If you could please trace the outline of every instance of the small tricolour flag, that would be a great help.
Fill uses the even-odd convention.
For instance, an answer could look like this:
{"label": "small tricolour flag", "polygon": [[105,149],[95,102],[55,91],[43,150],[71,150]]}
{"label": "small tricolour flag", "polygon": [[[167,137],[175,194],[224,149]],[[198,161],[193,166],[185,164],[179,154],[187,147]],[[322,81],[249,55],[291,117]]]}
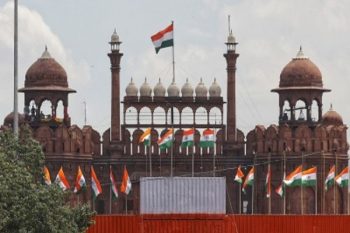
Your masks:
{"label": "small tricolour flag", "polygon": [[236,173],[234,180],[235,181],[241,184],[242,184],[243,180],[244,174],[241,169],[241,166],[239,166]]}
{"label": "small tricolour flag", "polygon": [[317,182],[317,169],[316,167],[312,167],[312,168],[306,170],[302,172],[302,185],[305,186],[315,186]]}
{"label": "small tricolour flag", "polygon": [[173,142],[173,130],[171,129],[169,129],[158,141],[159,148],[162,150],[167,149],[165,148],[170,148]]}
{"label": "small tricolour flag", "polygon": [[165,29],[158,32],[152,36],[151,35],[151,39],[155,47],[156,53],[158,53],[160,49],[168,47],[172,47],[174,44],[174,39],[173,35],[174,27],[173,22],[172,24],[165,28]]}
{"label": "small tricolour flag", "polygon": [[130,179],[130,178],[127,171],[126,166],[124,166],[124,168],[122,182],[120,189],[121,192],[126,194],[127,196],[131,190],[132,185]]}
{"label": "small tricolour flag", "polygon": [[78,166],[78,170],[75,184],[74,193],[77,193],[84,189],[86,189],[86,181],[84,176],[81,170],[80,166]]}
{"label": "small tricolour flag", "polygon": [[57,184],[61,187],[64,191],[69,189],[70,187],[70,186],[64,174],[62,166],[61,167],[56,177],[55,182]]}
{"label": "small tricolour flag", "polygon": [[113,199],[117,199],[118,197],[118,193],[117,184],[114,178],[114,176],[112,170],[112,166],[110,166],[110,171],[109,175],[111,184],[111,188],[113,195]]}
{"label": "small tricolour flag", "polygon": [[325,180],[325,190],[328,190],[333,184],[334,186],[335,172],[335,165],[333,165],[328,173],[328,174]]}
{"label": "small tricolour flag", "polygon": [[302,166],[300,165],[283,180],[283,181],[286,186],[292,186],[290,187],[299,186],[301,185],[302,173]]}
{"label": "small tricolour flag", "polygon": [[210,129],[205,129],[207,130],[204,130],[202,135],[200,139],[200,147],[214,147],[214,130]]}
{"label": "small tricolour flag", "polygon": [[242,189],[243,192],[246,193],[246,187],[248,186],[252,186],[254,182],[254,171],[255,173],[254,165],[250,170],[245,179]]}
{"label": "small tricolour flag", "polygon": [[98,179],[94,170],[93,166],[91,166],[91,183],[93,184],[91,184],[93,192],[92,193],[94,198],[95,198],[102,193],[102,188],[100,183]]}
{"label": "small tricolour flag", "polygon": [[265,183],[266,193],[266,197],[269,198],[270,198],[271,194],[271,168],[269,164],[268,169],[268,171],[267,171]]}
{"label": "small tricolour flag", "polygon": [[44,176],[43,176],[45,184],[47,185],[51,185],[51,179],[49,171],[47,167],[45,165],[43,169]]}
{"label": "small tricolour flag", "polygon": [[284,193],[284,183],[282,182],[277,188],[275,191],[280,197],[283,197]]}
{"label": "small tricolour flag", "polygon": [[151,142],[150,144],[151,140],[150,141],[151,137],[151,128],[147,128],[141,136],[139,140],[139,143],[142,143],[142,141],[144,145],[149,146],[150,146]]}
{"label": "small tricolour flag", "polygon": [[341,187],[346,187],[348,184],[349,174],[348,174],[349,172],[348,167],[345,167],[341,172],[341,173],[336,176],[335,179],[336,183]]}
{"label": "small tricolour flag", "polygon": [[194,136],[194,129],[187,129],[189,130],[185,130],[183,131],[182,142],[181,147],[188,147],[193,146]]}

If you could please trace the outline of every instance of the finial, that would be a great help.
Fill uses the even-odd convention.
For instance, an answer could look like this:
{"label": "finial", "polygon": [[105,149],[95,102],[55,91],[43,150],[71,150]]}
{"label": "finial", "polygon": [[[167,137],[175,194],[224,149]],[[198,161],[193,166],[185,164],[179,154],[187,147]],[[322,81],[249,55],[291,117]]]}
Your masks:
{"label": "finial", "polygon": [[216,83],[216,77],[214,77],[214,83]]}
{"label": "finial", "polygon": [[45,49],[41,57],[43,59],[47,59],[51,58],[51,56],[49,52],[48,53],[47,45],[45,45]]}
{"label": "finial", "polygon": [[331,102],[330,106],[330,110],[328,111],[333,111],[333,106]]}
{"label": "finial", "polygon": [[302,48],[302,47],[300,44],[300,48],[296,56],[296,59],[307,59],[307,58],[304,54]]}
{"label": "finial", "polygon": [[45,51],[47,51],[47,45],[45,45]]}
{"label": "finial", "polygon": [[145,77],[145,83],[147,83],[147,77]]}
{"label": "finial", "polygon": [[161,78],[159,78],[159,83],[161,83]]}
{"label": "finial", "polygon": [[200,79],[200,83],[202,83],[202,76]]}
{"label": "finial", "polygon": [[133,77],[131,77],[130,83],[133,83]]}
{"label": "finial", "polygon": [[186,78],[186,83],[188,83],[188,78]]}

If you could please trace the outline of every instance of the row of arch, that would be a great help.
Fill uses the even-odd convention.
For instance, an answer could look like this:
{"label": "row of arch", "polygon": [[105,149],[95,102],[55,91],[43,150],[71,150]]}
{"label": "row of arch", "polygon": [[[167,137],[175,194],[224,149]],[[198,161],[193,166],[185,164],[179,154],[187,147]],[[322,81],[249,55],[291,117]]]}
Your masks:
{"label": "row of arch", "polygon": [[43,99],[38,103],[34,100],[30,101],[28,106],[25,106],[24,113],[32,119],[32,120],[37,119],[45,119],[58,118],[63,119],[67,113],[66,114],[67,109],[64,105],[64,101],[59,99],[59,100],[54,101],[47,99]]}
{"label": "row of arch", "polygon": [[295,102],[292,102],[288,99],[287,99],[283,101],[283,105],[280,106],[280,121],[290,121],[290,120],[318,122],[322,117],[322,104],[318,99],[314,99],[313,101],[309,103],[309,102],[303,99],[300,99]]}
{"label": "row of arch", "polygon": [[307,152],[313,152],[318,151],[331,152],[336,151],[342,153],[347,153],[348,148],[346,132],[346,126],[332,126],[334,125],[327,126],[319,125],[314,128],[311,128],[306,125],[299,125],[295,130],[286,125],[277,126],[275,125],[270,125],[266,130],[264,126],[256,126],[254,130],[250,131],[247,135],[246,154],[263,153],[274,153],[278,152],[280,153],[284,151],[299,153],[304,151]]}
{"label": "row of arch", "polygon": [[[191,107],[186,107],[180,111],[177,107],[173,107],[173,118],[174,124],[223,124],[223,115],[221,110],[217,107],[212,107],[209,111],[203,107],[199,107],[195,109],[189,108]],[[154,124],[152,123],[160,124],[164,124],[171,123],[171,108],[166,111],[163,107],[158,107],[152,111],[149,107],[142,107],[139,111],[134,107],[130,107],[125,110],[124,116],[124,124]]]}

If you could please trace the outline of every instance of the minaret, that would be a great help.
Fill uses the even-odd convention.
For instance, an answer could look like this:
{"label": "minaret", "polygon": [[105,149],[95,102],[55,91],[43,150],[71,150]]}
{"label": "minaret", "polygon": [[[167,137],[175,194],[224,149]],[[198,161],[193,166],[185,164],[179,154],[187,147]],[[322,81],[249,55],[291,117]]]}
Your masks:
{"label": "minaret", "polygon": [[115,29],[111,37],[111,41],[109,43],[111,47],[111,51],[108,55],[110,59],[111,65],[111,145],[113,150],[113,145],[117,144],[121,141],[120,116],[120,60],[123,55],[119,49],[121,43]]}
{"label": "minaret", "polygon": [[226,148],[232,150],[233,145],[236,141],[237,137],[236,126],[236,61],[239,55],[236,52],[236,47],[237,43],[232,33],[231,29],[226,43],[227,47],[227,53],[223,55],[226,59],[227,65],[227,120],[226,139],[226,143],[229,148]]}

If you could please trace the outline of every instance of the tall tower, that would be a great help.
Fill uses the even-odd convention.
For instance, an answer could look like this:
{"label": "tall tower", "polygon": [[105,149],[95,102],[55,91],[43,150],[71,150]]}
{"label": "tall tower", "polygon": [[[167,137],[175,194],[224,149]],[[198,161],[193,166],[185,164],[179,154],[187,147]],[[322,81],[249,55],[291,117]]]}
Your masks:
{"label": "tall tower", "polygon": [[234,147],[237,140],[236,116],[236,62],[239,55],[236,51],[236,47],[237,43],[235,38],[233,35],[231,29],[226,43],[227,47],[227,53],[223,55],[226,59],[227,65],[227,115],[226,142],[223,149],[227,152],[231,154],[235,148]]}
{"label": "tall tower", "polygon": [[109,43],[111,47],[111,51],[108,55],[110,59],[111,65],[111,146],[110,151],[111,149],[111,154],[116,154],[122,150],[121,144],[120,113],[120,61],[123,54],[119,52],[121,42],[117,34],[115,29],[111,37],[111,41]]}

